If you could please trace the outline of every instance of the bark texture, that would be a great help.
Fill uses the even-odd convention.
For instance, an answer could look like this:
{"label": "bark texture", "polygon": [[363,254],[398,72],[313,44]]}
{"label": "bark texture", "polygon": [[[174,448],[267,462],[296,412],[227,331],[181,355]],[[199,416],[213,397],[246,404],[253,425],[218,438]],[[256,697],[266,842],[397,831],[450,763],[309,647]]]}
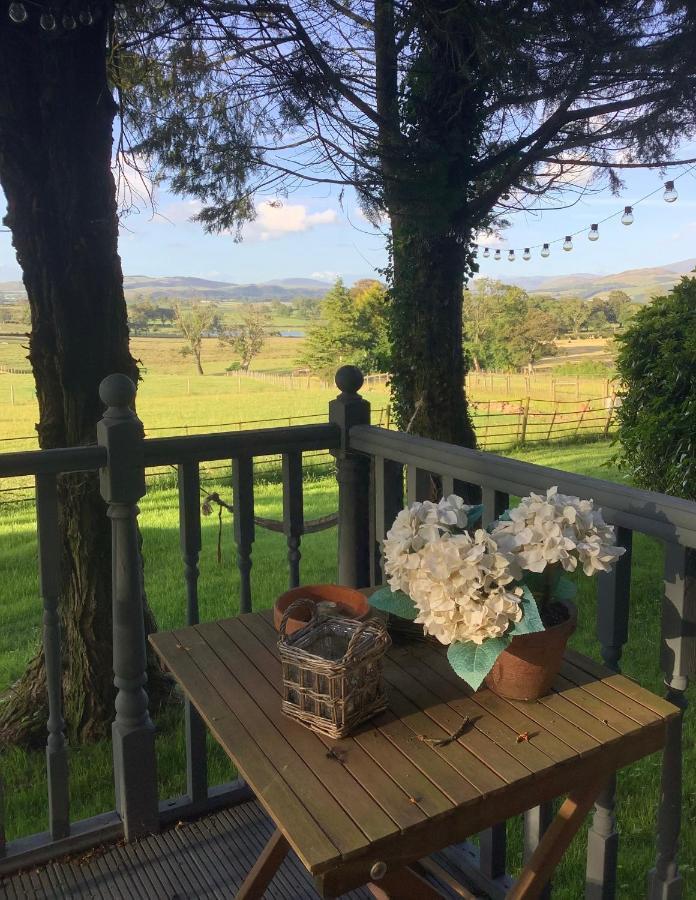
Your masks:
{"label": "bark texture", "polygon": [[[94,443],[102,406],[98,396],[98,385],[106,375],[119,371],[137,381],[138,370],[128,348],[128,331],[121,265],[117,250],[118,224],[115,185],[111,170],[113,122],[116,106],[106,77],[107,22],[103,10],[92,26],[78,26],[74,31],[47,33],[38,28],[38,10],[32,5],[28,22],[18,25],[0,14],[0,181],[9,205],[5,223],[10,227],[31,308],[30,360],[34,374],[39,407],[38,438],[42,449]],[[110,529],[95,473],[61,477],[59,486],[64,579],[60,605],[63,640],[65,716],[71,740],[89,740],[105,735],[113,716]],[[43,661],[40,653],[0,703],[0,742],[39,743],[45,739],[46,707]]]}
{"label": "bark texture", "polygon": [[480,223],[472,222],[466,199],[470,193],[470,169],[480,131],[476,115],[478,96],[467,76],[477,61],[465,7],[442,0],[425,5],[413,43],[415,60],[404,83],[399,86],[393,0],[375,0],[375,42],[377,105],[381,120],[377,152],[383,174],[383,199],[391,221],[390,327],[392,346],[392,399],[399,427],[416,434],[469,447],[477,443],[465,396],[466,357],[463,350],[462,311],[464,281],[474,268],[470,248],[472,233]]}

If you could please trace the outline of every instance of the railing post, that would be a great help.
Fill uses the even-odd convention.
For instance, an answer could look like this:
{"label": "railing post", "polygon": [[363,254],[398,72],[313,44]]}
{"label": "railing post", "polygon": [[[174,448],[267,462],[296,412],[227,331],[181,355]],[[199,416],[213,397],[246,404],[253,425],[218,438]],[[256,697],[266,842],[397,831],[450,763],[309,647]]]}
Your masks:
{"label": "railing post", "polygon": [[[619,527],[616,533],[616,543],[627,550],[611,572],[599,574],[597,586],[597,633],[603,662],[616,673],[620,671],[620,659],[628,637],[632,543],[632,531]],[[591,826],[588,833],[585,900],[613,900],[616,894],[618,851],[619,837],[615,813],[616,791],[616,775],[611,776],[595,803]]]}
{"label": "railing post", "polygon": [[341,449],[335,452],[339,490],[338,537],[338,577],[341,584],[354,587],[362,587],[370,585],[370,458],[350,451],[349,433],[352,426],[370,424],[370,404],[357,394],[363,383],[363,375],[357,367],[349,365],[339,368],[334,381],[341,392],[338,397],[329,403],[329,420],[341,429]]}
{"label": "railing post", "polygon": [[665,674],[666,699],[682,710],[681,715],[669,723],[663,756],[658,827],[656,865],[649,873],[648,892],[649,900],[679,900],[682,896],[682,881],[677,859],[682,809],[682,741],[683,719],[687,706],[686,692],[689,678],[696,667],[696,553],[675,543],[667,543],[665,549],[665,594],[663,599],[661,668]]}
{"label": "railing post", "polygon": [[146,492],[144,472],[143,427],[132,408],[136,390],[132,381],[124,375],[114,373],[100,384],[100,396],[107,408],[97,427],[98,444],[107,450],[107,465],[100,470],[100,491],[107,504],[112,527],[113,665],[117,694],[115,703],[116,715],[112,730],[116,808],[123,821],[125,836],[127,840],[158,830],[159,824],[154,726],[149,716],[146,683],[146,641],[144,621],[143,578],[137,518],[139,512],[137,502]]}

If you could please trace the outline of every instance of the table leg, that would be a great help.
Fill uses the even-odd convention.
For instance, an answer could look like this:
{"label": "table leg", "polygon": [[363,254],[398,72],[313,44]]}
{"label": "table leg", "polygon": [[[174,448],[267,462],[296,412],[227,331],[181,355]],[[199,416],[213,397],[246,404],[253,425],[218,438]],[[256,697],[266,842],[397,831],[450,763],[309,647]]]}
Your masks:
{"label": "table leg", "polygon": [[570,843],[580,827],[606,780],[606,774],[601,780],[592,782],[569,793],[520,876],[507,896],[506,900],[534,900],[538,898]]}
{"label": "table leg", "polygon": [[409,868],[405,867],[385,875],[379,882],[369,882],[366,886],[376,900],[417,900],[443,900],[443,895],[429,884],[425,879]]}
{"label": "table leg", "polygon": [[288,852],[289,844],[280,830],[276,830],[266,845],[236,894],[236,900],[260,900],[263,896],[265,891]]}

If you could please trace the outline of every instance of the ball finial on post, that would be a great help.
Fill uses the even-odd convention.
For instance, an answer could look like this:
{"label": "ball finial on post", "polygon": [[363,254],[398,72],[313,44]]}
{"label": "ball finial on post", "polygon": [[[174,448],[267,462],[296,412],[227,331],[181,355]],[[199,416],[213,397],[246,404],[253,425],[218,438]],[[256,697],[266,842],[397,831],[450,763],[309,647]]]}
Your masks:
{"label": "ball finial on post", "polygon": [[342,393],[353,394],[357,394],[364,382],[364,377],[362,372],[357,366],[351,365],[345,365],[338,369],[335,375],[335,384]]}
{"label": "ball finial on post", "polygon": [[100,398],[105,405],[110,408],[131,408],[136,395],[136,387],[133,381],[126,375],[119,373],[114,373],[103,379],[99,388],[99,394]]}

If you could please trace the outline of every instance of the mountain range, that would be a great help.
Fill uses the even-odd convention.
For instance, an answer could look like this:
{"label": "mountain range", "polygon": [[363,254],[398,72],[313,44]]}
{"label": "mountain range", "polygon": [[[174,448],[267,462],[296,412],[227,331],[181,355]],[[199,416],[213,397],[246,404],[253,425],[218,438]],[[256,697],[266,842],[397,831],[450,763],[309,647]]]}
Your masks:
{"label": "mountain range", "polygon": [[653,296],[666,293],[683,275],[688,274],[696,268],[696,257],[662,266],[633,269],[609,275],[578,273],[562,276],[517,276],[518,268],[513,273],[501,263],[500,275],[495,271],[490,277],[498,277],[501,281],[521,287],[529,293],[548,295],[561,298],[574,297],[589,299],[598,295],[604,295],[613,290],[623,290],[634,302],[647,303]]}
{"label": "mountain range", "polygon": [[[665,293],[684,275],[696,269],[696,257],[661,266],[635,269],[608,275],[577,273],[568,275],[530,276],[519,275],[520,264],[513,269],[501,262],[500,269],[490,273],[490,277],[496,277],[503,282],[516,285],[531,293],[560,297],[579,297],[586,299],[617,289],[624,291],[636,302],[648,303],[652,296]],[[254,301],[273,300],[288,301],[302,297],[322,297],[331,286],[330,282],[312,278],[286,278],[257,283],[239,284],[185,276],[165,277],[130,275],[123,278],[127,301],[132,301],[138,297],[196,299],[222,301]],[[0,299],[12,300],[24,295],[22,282],[0,282]]]}
{"label": "mountain range", "polygon": [[239,284],[185,276],[175,277],[124,276],[124,287],[127,300],[133,299],[135,295],[140,294],[156,299],[165,296],[184,299],[193,298],[226,301],[292,300],[301,297],[322,297],[332,285],[328,282],[310,278],[296,278],[278,279],[260,283]]}

